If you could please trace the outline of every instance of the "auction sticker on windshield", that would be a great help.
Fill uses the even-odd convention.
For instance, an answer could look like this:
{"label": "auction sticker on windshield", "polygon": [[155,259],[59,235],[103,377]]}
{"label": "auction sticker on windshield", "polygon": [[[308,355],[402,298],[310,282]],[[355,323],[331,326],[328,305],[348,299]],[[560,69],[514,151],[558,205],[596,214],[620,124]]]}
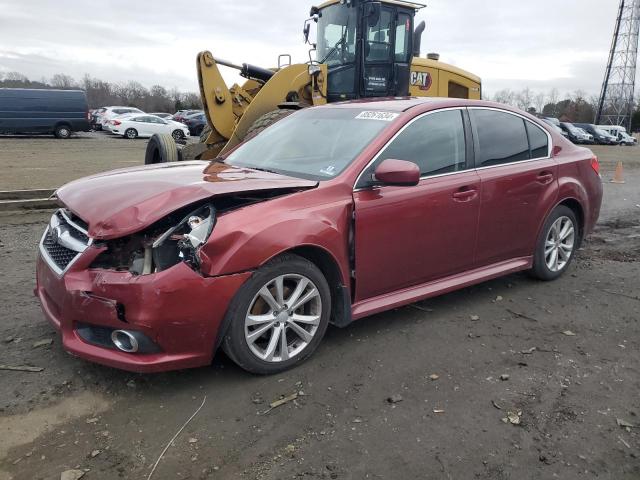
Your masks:
{"label": "auction sticker on windshield", "polygon": [[397,118],[400,115],[397,113],[381,111],[364,111],[355,117],[356,119],[371,120],[385,121],[390,122]]}

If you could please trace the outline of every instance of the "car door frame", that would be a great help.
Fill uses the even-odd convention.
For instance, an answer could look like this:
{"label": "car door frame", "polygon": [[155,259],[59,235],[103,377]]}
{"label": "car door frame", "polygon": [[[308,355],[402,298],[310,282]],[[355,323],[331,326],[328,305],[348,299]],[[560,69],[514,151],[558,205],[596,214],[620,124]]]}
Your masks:
{"label": "car door frame", "polygon": [[[354,234],[353,245],[354,278],[355,282],[353,296],[356,303],[363,302],[381,296],[392,294],[399,289],[392,289],[372,295],[363,294],[363,288],[359,286],[358,273],[358,250],[357,207],[358,199],[355,195],[365,190],[398,189],[402,191],[412,188],[421,188],[426,189],[429,181],[437,181],[449,177],[462,175],[469,177],[469,181],[478,184],[477,212],[479,216],[479,202],[480,180],[475,169],[475,154],[470,119],[465,106],[455,106],[431,110],[419,114],[408,121],[389,139],[380,147],[372,158],[362,169],[355,179],[353,190],[354,211],[353,222],[353,230]],[[358,186],[362,178],[379,159],[380,155],[413,123],[430,115],[448,111],[459,111],[462,116],[465,139],[465,170],[432,175],[421,175],[418,185],[411,187],[397,187],[385,185],[376,185],[364,187]],[[407,283],[399,288],[409,288],[437,281],[443,278],[461,273],[466,270],[461,270],[427,280],[422,279]],[[474,225],[476,230],[469,241],[470,245],[471,259],[468,266],[470,270],[475,262],[474,256],[478,220],[477,216]]]}
{"label": "car door frame", "polygon": [[[506,109],[489,106],[467,106],[467,111],[476,110],[488,110],[511,115],[531,124],[543,131],[547,137],[547,156],[514,161],[495,165],[483,166],[479,165],[480,148],[476,122],[469,116],[474,147],[474,167],[480,177],[481,186],[480,199],[480,211],[478,235],[476,247],[476,268],[480,268],[500,262],[518,258],[532,257],[539,233],[546,216],[557,200],[559,191],[558,176],[558,163],[554,156],[554,148],[553,137],[546,127],[519,113]],[[543,202],[539,202],[538,208],[539,220],[534,228],[535,232],[534,237],[529,239],[531,244],[529,249],[524,248],[517,254],[512,255],[506,254],[501,257],[497,256],[484,259],[481,251],[483,238],[482,236],[483,206],[485,202],[485,189],[487,181],[483,177],[483,173],[487,171],[496,171],[514,169],[523,166],[532,170],[553,170],[553,178],[549,183],[553,188],[555,184],[555,193],[549,193],[549,188],[546,189],[547,195]],[[523,123],[527,137],[530,155],[531,153],[531,142],[525,123]],[[511,178],[520,172],[513,172],[510,176]]]}

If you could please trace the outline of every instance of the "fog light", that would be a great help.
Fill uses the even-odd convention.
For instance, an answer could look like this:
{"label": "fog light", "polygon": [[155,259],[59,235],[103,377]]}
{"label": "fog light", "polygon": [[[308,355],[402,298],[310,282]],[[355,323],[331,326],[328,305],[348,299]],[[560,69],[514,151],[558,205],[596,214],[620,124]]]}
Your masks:
{"label": "fog light", "polygon": [[127,331],[123,330],[114,330],[111,335],[111,338],[114,345],[120,350],[127,353],[134,353],[138,351],[139,346],[137,338],[131,333]]}

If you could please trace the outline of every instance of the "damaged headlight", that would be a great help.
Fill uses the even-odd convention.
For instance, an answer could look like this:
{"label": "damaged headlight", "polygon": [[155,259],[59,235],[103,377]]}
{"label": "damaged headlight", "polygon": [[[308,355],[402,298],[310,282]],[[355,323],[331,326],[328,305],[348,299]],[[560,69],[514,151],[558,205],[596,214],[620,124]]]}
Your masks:
{"label": "damaged headlight", "polygon": [[208,239],[214,227],[216,218],[214,205],[207,204],[190,213],[175,225],[169,228],[150,244],[145,245],[143,258],[134,259],[130,270],[134,273],[145,274],[165,270],[182,261],[186,262],[194,267],[199,267],[200,263],[197,251]]}
{"label": "damaged headlight", "polygon": [[200,268],[200,260],[198,254],[200,248],[208,239],[215,225],[216,219],[216,211],[212,204],[205,204],[192,211],[185,216],[184,211],[175,213],[167,217],[146,230],[128,237],[106,242],[107,250],[98,257],[91,267],[121,270],[126,270],[136,275],[145,275],[165,270],[181,262],[185,262],[195,269]]}

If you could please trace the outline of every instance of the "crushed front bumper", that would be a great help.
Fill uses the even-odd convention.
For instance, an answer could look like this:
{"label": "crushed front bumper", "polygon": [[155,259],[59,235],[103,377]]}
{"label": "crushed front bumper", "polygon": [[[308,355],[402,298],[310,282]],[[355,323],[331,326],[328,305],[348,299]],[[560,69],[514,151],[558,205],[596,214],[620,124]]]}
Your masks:
{"label": "crushed front bumper", "polygon": [[[90,247],[61,275],[53,271],[40,252],[37,263],[37,285],[34,293],[38,296],[46,317],[61,333],[63,347],[73,355],[104,365],[135,372],[155,372],[196,367],[206,365],[212,361],[220,327],[231,299],[252,272],[212,278],[204,278],[183,263],[156,274],[137,276],[124,272],[88,268],[101,249]],[[89,341],[77,330],[95,326],[97,331],[124,330],[141,332],[158,347],[156,353],[127,353]]]}

